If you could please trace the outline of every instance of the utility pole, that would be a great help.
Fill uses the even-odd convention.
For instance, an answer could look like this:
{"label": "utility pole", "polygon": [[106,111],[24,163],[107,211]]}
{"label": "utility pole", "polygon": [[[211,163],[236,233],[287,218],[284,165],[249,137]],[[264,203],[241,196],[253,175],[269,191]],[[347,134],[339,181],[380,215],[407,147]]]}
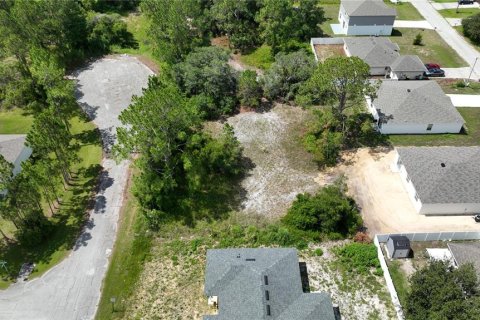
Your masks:
{"label": "utility pole", "polygon": [[468,83],[470,82],[471,76],[473,72],[475,66],[478,60],[478,56],[477,58],[476,56],[475,61],[471,69],[471,71],[468,78]]}

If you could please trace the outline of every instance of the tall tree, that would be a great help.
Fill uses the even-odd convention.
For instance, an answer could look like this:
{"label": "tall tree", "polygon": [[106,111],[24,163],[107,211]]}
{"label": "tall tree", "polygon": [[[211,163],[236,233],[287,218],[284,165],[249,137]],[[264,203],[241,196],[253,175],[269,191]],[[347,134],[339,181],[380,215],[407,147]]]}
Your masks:
{"label": "tall tree", "polygon": [[206,44],[205,31],[202,18],[203,11],[201,9],[200,2],[196,0],[143,0],[140,7],[150,20],[150,31],[156,52],[159,58],[168,62],[177,62],[184,58],[193,48]]}
{"label": "tall tree", "polygon": [[242,50],[250,48],[258,44],[259,42],[259,36],[258,23],[254,20],[260,6],[257,0],[244,1],[230,0],[215,0],[211,10],[211,15],[217,26],[220,31],[228,36],[231,45]]}

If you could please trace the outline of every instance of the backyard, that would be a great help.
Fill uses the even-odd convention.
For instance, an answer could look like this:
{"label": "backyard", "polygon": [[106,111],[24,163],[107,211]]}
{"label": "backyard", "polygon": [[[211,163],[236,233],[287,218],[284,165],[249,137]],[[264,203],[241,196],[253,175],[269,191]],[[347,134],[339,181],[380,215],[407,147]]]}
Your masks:
{"label": "backyard", "polygon": [[[72,118],[71,125],[71,130],[74,137],[73,143],[77,143],[79,147],[78,151],[79,162],[75,163],[71,169],[74,177],[70,186],[60,194],[61,203],[51,220],[55,224],[49,240],[32,247],[26,247],[17,243],[7,244],[3,242],[0,245],[0,260],[7,260],[8,273],[1,269],[0,288],[6,288],[16,277],[22,264],[30,261],[36,263],[36,268],[30,277],[37,277],[64,258],[70,251],[85,220],[85,212],[97,184],[97,178],[101,169],[100,164],[102,153],[100,140],[98,132],[93,124],[86,120],[84,116]],[[6,124],[0,128],[0,134],[11,133],[21,134],[27,132],[33,120],[31,116],[25,114],[20,110],[5,112],[0,112],[0,123]],[[0,219],[0,226],[8,236],[13,238],[15,229],[11,223]],[[46,202],[43,207],[47,207]]]}
{"label": "backyard", "polygon": [[[449,68],[464,67],[468,64],[442,39],[435,30],[428,30],[404,28],[399,28],[394,30],[390,39],[399,45],[401,55],[418,55],[424,63],[435,63],[439,64],[443,67]],[[413,41],[417,34],[421,34],[423,39],[422,41],[423,45],[413,45]]]}

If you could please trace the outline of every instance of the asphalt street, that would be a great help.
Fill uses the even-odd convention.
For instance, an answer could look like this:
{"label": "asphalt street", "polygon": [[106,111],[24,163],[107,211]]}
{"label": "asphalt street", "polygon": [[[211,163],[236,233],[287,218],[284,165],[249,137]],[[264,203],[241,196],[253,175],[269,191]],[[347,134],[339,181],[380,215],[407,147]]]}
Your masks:
{"label": "asphalt street", "polygon": [[[69,256],[41,277],[30,281],[16,284],[4,291],[0,291],[0,319],[17,320],[62,320],[93,319],[99,302],[102,282],[109,264],[109,257],[115,241],[118,217],[121,206],[128,173],[128,162],[115,163],[112,159],[105,157],[102,163],[104,170],[101,176],[101,182],[94,209],[90,214],[90,218]],[[120,125],[117,115],[130,104],[132,95],[140,95],[143,87],[147,86],[148,77],[154,73],[134,57],[122,55],[98,60],[72,75],[77,81],[77,100],[93,120],[102,133],[105,148],[108,152],[115,140],[115,128]]]}

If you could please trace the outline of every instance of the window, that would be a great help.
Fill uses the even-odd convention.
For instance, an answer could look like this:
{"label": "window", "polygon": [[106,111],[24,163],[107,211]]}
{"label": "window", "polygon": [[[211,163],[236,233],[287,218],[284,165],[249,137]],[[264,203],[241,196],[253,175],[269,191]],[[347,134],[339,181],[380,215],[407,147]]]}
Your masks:
{"label": "window", "polygon": [[264,284],[267,285],[268,285],[268,277],[266,274],[264,277]]}
{"label": "window", "polygon": [[269,315],[270,317],[271,313],[270,305],[266,305],[266,313],[268,317]]}
{"label": "window", "polygon": [[427,131],[431,131],[433,126],[433,124],[428,124],[427,129]]}
{"label": "window", "polygon": [[268,302],[269,300],[269,291],[267,290],[265,290],[265,298]]}

